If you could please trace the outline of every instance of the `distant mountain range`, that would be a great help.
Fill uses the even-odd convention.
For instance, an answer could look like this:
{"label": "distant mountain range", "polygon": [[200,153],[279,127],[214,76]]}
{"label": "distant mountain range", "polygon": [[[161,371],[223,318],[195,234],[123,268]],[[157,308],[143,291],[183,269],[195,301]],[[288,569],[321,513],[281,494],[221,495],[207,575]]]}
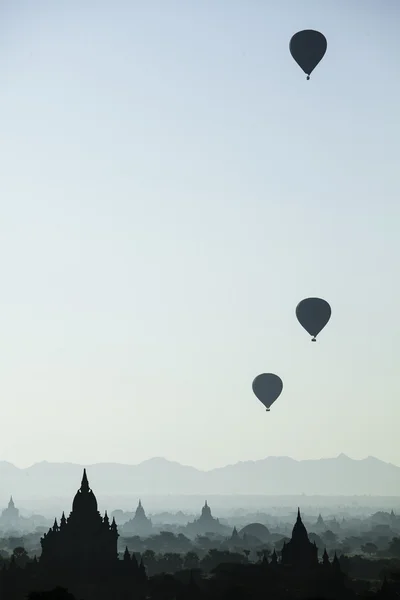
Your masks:
{"label": "distant mountain range", "polygon": [[335,458],[297,461],[288,457],[269,457],[261,460],[241,462],[220,468],[204,471],[161,458],[154,458],[133,466],[115,463],[102,463],[91,465],[43,462],[37,463],[26,469],[20,469],[8,462],[0,462],[0,500],[3,505],[10,494],[26,498],[43,498],[47,497],[72,498],[80,483],[83,467],[87,468],[90,484],[97,495],[110,497],[117,496],[182,495],[256,495],[315,495],[344,496],[361,495],[384,496],[400,496],[400,468],[372,457],[361,460],[354,460],[342,454]]}

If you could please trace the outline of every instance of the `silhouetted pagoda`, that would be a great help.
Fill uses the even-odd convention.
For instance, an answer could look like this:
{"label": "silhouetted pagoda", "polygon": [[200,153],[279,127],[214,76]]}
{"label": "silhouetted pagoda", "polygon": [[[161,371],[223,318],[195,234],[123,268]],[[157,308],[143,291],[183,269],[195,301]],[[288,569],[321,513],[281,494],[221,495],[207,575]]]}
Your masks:
{"label": "silhouetted pagoda", "polygon": [[74,498],[71,513],[67,519],[63,512],[59,525],[56,519],[53,526],[41,539],[42,552],[39,561],[34,560],[24,569],[17,569],[12,561],[7,569],[3,569],[0,579],[0,597],[19,599],[26,598],[28,591],[34,589],[51,589],[58,585],[69,588],[77,597],[94,598],[113,598],[117,600],[136,593],[138,587],[146,582],[146,573],[142,562],[138,563],[137,558],[126,549],[123,560],[119,560],[117,550],[118,531],[114,518],[110,524],[106,511],[103,518],[99,512],[96,497],[90,488],[87,476],[84,469],[81,485]]}
{"label": "silhouetted pagoda", "polygon": [[300,513],[300,509],[299,508],[296,522],[293,528],[291,540],[283,545],[281,557],[282,565],[302,568],[303,569],[308,569],[318,567],[318,549],[315,543],[310,542],[307,531],[302,521]]}
{"label": "silhouetted pagoda", "polygon": [[61,565],[70,567],[79,563],[79,568],[85,570],[98,569],[102,565],[110,565],[117,562],[118,558],[117,547],[118,533],[115,519],[110,523],[106,512],[104,518],[99,513],[96,498],[89,485],[85,469],[80,488],[77,492],[73,501],[72,510],[67,520],[63,512],[59,525],[56,519],[53,526],[41,539],[42,553],[40,562],[50,568],[56,568]]}
{"label": "silhouetted pagoda", "polygon": [[0,528],[4,530],[8,529],[12,529],[18,527],[20,519],[19,510],[15,506],[12,495],[7,506],[2,512],[0,516]]}
{"label": "silhouetted pagoda", "polygon": [[317,521],[314,527],[314,528],[316,531],[321,533],[326,531],[327,529],[327,527],[323,519],[321,514],[319,514]]}
{"label": "silhouetted pagoda", "polygon": [[229,532],[229,528],[226,526],[221,524],[218,519],[213,517],[209,506],[206,500],[201,513],[200,517],[187,525],[187,531],[192,534],[203,535],[209,533],[215,533],[226,534]]}
{"label": "silhouetted pagoda", "polygon": [[123,531],[124,535],[134,534],[140,536],[149,536],[152,532],[152,524],[151,520],[147,517],[145,511],[143,507],[140,498],[134,517],[125,523],[123,527]]}

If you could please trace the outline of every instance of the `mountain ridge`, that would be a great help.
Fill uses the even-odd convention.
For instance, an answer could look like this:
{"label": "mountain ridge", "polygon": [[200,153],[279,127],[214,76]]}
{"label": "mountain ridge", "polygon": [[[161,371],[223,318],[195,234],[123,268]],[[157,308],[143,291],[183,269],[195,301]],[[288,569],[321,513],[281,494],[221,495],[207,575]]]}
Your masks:
{"label": "mountain ridge", "polygon": [[239,465],[243,465],[260,463],[272,460],[280,460],[284,459],[293,463],[318,463],[343,459],[358,463],[371,460],[378,463],[392,466],[396,468],[400,468],[398,465],[378,458],[371,455],[360,459],[352,458],[341,452],[337,457],[323,457],[315,459],[297,459],[283,455],[273,455],[258,459],[252,459],[241,461],[207,469],[202,469],[198,467],[181,463],[178,461],[168,459],[164,457],[152,457],[136,463],[123,463],[114,461],[110,462],[82,463],[77,463],[69,461],[55,461],[55,462],[44,460],[36,462],[27,467],[19,467],[10,461],[0,460],[0,470],[2,465],[6,465],[20,471],[27,471],[39,465],[52,465],[79,466],[83,468],[89,468],[102,465],[124,467],[137,467],[148,464],[154,464],[158,462],[171,464],[184,468],[188,468],[205,473]]}
{"label": "mountain ridge", "polygon": [[87,469],[90,484],[97,495],[141,494],[146,495],[191,495],[195,494],[250,495],[294,495],[299,494],[337,496],[369,495],[378,496],[400,496],[400,467],[370,456],[363,459],[353,459],[343,454],[333,458],[298,460],[287,457],[270,456],[260,460],[239,462],[207,470],[203,470],[161,457],[155,457],[136,464],[110,463],[97,463],[83,465],[75,463],[42,461],[25,468],[20,468],[6,461],[0,461],[1,499],[12,494],[44,496],[62,495],[71,496],[79,486],[83,469]]}

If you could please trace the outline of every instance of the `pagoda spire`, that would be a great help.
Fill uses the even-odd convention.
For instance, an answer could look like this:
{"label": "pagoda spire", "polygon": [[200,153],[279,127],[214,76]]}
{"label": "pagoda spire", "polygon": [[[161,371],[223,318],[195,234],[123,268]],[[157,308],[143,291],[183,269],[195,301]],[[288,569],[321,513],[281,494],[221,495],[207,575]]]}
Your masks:
{"label": "pagoda spire", "polygon": [[332,566],[334,569],[336,573],[341,573],[341,566],[335,550],[335,552],[334,557],[332,562]]}
{"label": "pagoda spire", "polygon": [[81,491],[84,492],[88,492],[89,490],[89,485],[87,476],[86,472],[86,468],[84,468],[83,475],[81,483]]}
{"label": "pagoda spire", "polygon": [[64,511],[63,511],[60,522],[60,528],[65,526],[66,524],[66,519]]}
{"label": "pagoda spire", "polygon": [[139,569],[139,565],[138,564],[137,559],[134,552],[132,552],[131,559],[131,564],[134,571],[137,571]]}
{"label": "pagoda spire", "polygon": [[111,524],[110,529],[116,537],[117,539],[119,536],[116,522],[114,516]]}
{"label": "pagoda spire", "polygon": [[324,549],[323,558],[323,565],[326,566],[330,566],[330,562],[328,554],[326,548]]}

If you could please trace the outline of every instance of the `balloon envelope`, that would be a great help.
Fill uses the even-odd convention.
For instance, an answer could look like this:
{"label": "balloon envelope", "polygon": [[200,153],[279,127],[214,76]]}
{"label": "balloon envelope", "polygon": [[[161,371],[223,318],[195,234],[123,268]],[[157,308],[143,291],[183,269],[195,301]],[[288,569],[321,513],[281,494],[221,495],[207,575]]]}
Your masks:
{"label": "balloon envelope", "polygon": [[331,308],[328,302],[322,299],[316,298],[308,298],[301,301],[296,308],[296,315],[299,322],[303,327],[314,339],[327,324],[331,316]]}
{"label": "balloon envelope", "polygon": [[256,396],[264,405],[268,409],[281,394],[283,387],[283,382],[277,375],[269,373],[265,373],[257,376],[254,380],[252,386],[253,391]]}
{"label": "balloon envelope", "polygon": [[289,48],[293,58],[305,73],[309,76],[325,55],[327,48],[327,41],[325,37],[322,33],[312,30],[304,30],[297,33],[291,38]]}

